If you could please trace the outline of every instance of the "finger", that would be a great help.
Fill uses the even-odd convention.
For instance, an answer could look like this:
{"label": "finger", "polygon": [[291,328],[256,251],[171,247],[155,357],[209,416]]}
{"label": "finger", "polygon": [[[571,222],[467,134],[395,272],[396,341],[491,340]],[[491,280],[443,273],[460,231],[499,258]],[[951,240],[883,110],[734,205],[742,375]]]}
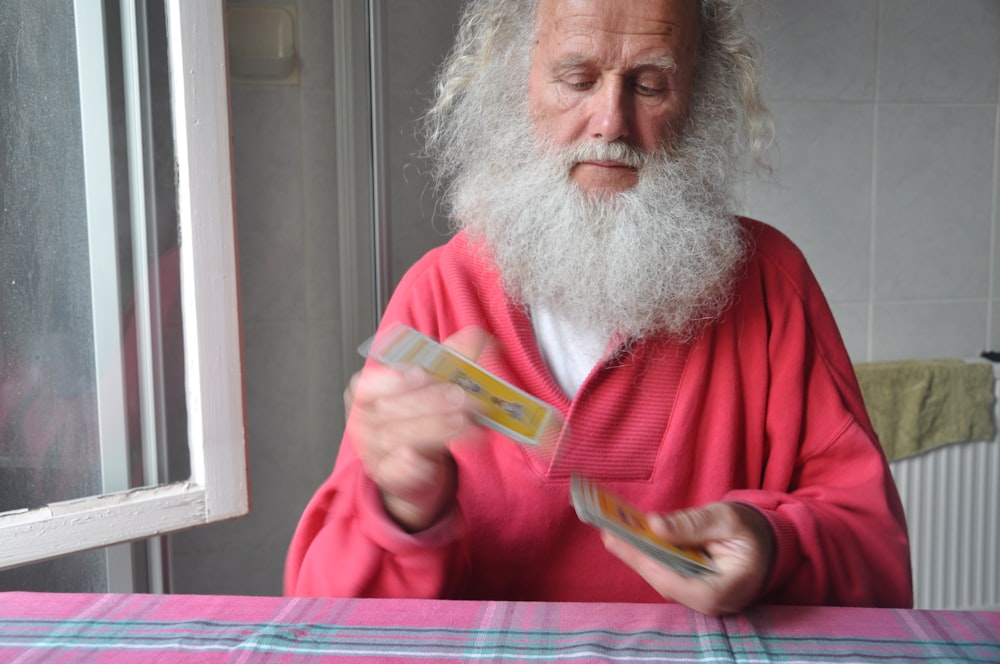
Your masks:
{"label": "finger", "polygon": [[380,485],[384,507],[389,515],[407,531],[414,532],[428,528],[453,506],[457,489],[457,468],[452,457],[446,454],[439,458],[437,463],[412,455],[412,450],[404,449],[386,459],[384,471],[386,475]]}
{"label": "finger", "polygon": [[454,333],[443,342],[444,345],[471,360],[476,361],[490,342],[491,338],[485,330],[475,326],[468,326]]}
{"label": "finger", "polygon": [[354,403],[359,383],[361,379],[361,370],[352,375],[348,382],[348,384],[344,391],[344,396],[345,413],[350,413]]}
{"label": "finger", "polygon": [[376,394],[370,392],[365,408],[382,417],[402,419],[423,414],[462,412],[469,409],[469,396],[458,384],[440,381],[416,367],[409,367],[404,370],[403,384],[389,386],[387,390]]}
{"label": "finger", "polygon": [[[353,377],[349,383],[344,396],[346,407],[358,406],[373,411],[378,411],[382,417],[403,419],[421,413],[427,414],[451,412],[460,409],[474,414],[479,406],[474,400],[467,397],[461,388],[440,380],[417,366],[410,366],[401,370],[370,363],[364,369]],[[469,326],[451,335],[443,344],[474,362],[489,342],[490,338],[482,328]]]}
{"label": "finger", "polygon": [[380,421],[405,420],[416,417],[453,415],[453,419],[469,409],[467,396],[461,388],[453,384],[441,382],[417,367],[409,367],[402,371],[384,367],[370,367],[351,380],[345,394],[345,403],[353,407],[349,417],[355,420],[360,417],[366,418],[373,423]]}
{"label": "finger", "polygon": [[[371,400],[364,408],[357,404],[348,420],[348,432],[363,463],[370,475],[385,456],[400,448],[408,448],[425,457],[436,458],[448,452],[448,446],[457,440],[471,439],[470,433],[478,430],[472,415],[462,405],[467,397],[462,389],[456,386],[435,383],[412,393],[403,393]],[[443,388],[444,396],[436,393]]]}
{"label": "finger", "polygon": [[676,512],[664,516],[650,515],[649,522],[653,531],[662,537],[680,546],[704,547],[720,566],[755,569],[761,576],[766,575],[772,566],[775,546],[775,536],[766,518],[752,507],[741,503],[719,502],[695,509]]}
{"label": "finger", "polygon": [[746,535],[746,530],[731,505],[724,503],[712,503],[701,507],[676,511],[665,515],[649,515],[650,527],[660,536],[675,544],[682,546],[699,546],[711,541],[724,540]]}
{"label": "finger", "polygon": [[736,596],[731,587],[735,582],[725,573],[721,573],[695,577],[681,575],[659,561],[649,556],[627,542],[610,533],[602,533],[602,538],[608,551],[612,553],[630,567],[664,598],[675,601],[701,613],[711,616],[716,616],[741,610],[748,602],[743,594]]}
{"label": "finger", "polygon": [[380,459],[372,471],[371,476],[373,480],[385,492],[406,500],[415,500],[427,493],[429,489],[440,483],[445,464],[444,457],[445,452],[433,456],[420,453],[412,447],[400,447],[393,450]]}
{"label": "finger", "polygon": [[692,592],[692,586],[699,584],[703,585],[703,581],[682,575],[672,570],[661,562],[646,554],[625,540],[607,531],[602,531],[602,540],[606,549],[630,567],[644,579],[649,585],[666,598],[681,601],[680,597],[688,597]]}
{"label": "finger", "polygon": [[419,415],[402,419],[376,420],[368,422],[367,432],[373,446],[383,450],[404,447],[411,448],[425,456],[434,456],[447,451],[452,441],[459,438],[476,429],[475,421],[465,412],[460,411],[452,413]]}
{"label": "finger", "polygon": [[379,398],[407,392],[435,382],[433,378],[417,367],[409,367],[401,369],[370,363],[352,377],[347,388],[351,396],[352,402],[369,409],[371,403]]}
{"label": "finger", "polygon": [[356,450],[368,469],[379,463],[381,459],[395,450],[408,448],[425,457],[434,458],[447,453],[450,441],[463,437],[471,430],[475,430],[474,422],[463,412],[443,415],[421,415],[403,419],[385,419],[357,410],[348,421],[349,432]]}

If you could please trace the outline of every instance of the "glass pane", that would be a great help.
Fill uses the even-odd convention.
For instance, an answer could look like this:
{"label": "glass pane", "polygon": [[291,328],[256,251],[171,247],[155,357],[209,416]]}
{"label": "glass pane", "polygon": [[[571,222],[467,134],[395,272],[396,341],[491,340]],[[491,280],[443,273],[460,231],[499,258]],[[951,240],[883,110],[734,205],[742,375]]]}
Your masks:
{"label": "glass pane", "polygon": [[55,559],[23,566],[9,570],[0,571],[0,591],[69,592],[94,593],[108,592],[108,573],[104,551],[98,550],[74,554]]}
{"label": "glass pane", "polygon": [[[60,0],[3,0],[0,4],[0,512],[26,509],[114,490],[187,478],[189,471],[185,406],[172,142],[162,0],[152,2],[138,14],[149,22],[138,29],[150,54],[137,63],[123,60],[123,26],[116,2],[106,2],[101,50],[106,50],[107,90],[94,90],[80,80],[78,55],[96,47],[79,39],[78,4]],[[49,588],[54,578],[78,579],[85,589],[102,585],[101,554],[82,554],[0,573],[0,587]],[[104,174],[92,168],[86,137],[90,95],[103,95],[105,146],[109,166]],[[106,197],[106,214],[93,215],[95,197]],[[125,82],[136,67],[142,74],[137,87]],[[118,426],[106,426],[117,412],[104,404],[118,402]],[[101,2],[85,3],[100,11]]]}
{"label": "glass pane", "polygon": [[94,410],[94,372],[92,323],[79,94],[76,79],[74,16],[70,3],[46,3],[43,10],[30,0],[0,2],[0,151],[3,167],[0,171],[0,373],[0,511],[28,507],[101,492]]}

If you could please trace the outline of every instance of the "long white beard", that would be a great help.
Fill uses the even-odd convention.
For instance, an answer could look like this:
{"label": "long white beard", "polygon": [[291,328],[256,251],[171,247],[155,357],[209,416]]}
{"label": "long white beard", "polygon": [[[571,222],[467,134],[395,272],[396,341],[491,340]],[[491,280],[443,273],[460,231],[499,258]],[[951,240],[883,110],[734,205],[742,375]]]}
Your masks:
{"label": "long white beard", "polygon": [[[521,305],[544,306],[561,318],[611,337],[618,334],[631,341],[662,332],[682,342],[695,337],[705,324],[719,318],[731,302],[733,285],[746,252],[746,238],[730,211],[729,190],[734,171],[727,151],[693,129],[674,148],[650,154],[619,144],[588,144],[574,151],[540,147],[525,125],[496,133],[491,157],[458,177],[454,185],[453,210],[459,225],[484,242],[510,296]],[[591,196],[582,191],[569,177],[571,166],[585,158],[625,159],[639,167],[639,181],[633,189],[612,196]]]}

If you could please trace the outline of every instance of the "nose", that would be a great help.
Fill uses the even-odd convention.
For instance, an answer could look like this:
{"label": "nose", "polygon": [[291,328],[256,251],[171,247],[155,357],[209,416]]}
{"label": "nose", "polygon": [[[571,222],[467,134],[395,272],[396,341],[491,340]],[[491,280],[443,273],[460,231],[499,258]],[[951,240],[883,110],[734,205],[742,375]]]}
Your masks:
{"label": "nose", "polygon": [[628,138],[631,113],[630,101],[624,86],[620,81],[611,79],[603,81],[601,86],[595,91],[591,99],[591,107],[589,133],[592,138],[612,142]]}

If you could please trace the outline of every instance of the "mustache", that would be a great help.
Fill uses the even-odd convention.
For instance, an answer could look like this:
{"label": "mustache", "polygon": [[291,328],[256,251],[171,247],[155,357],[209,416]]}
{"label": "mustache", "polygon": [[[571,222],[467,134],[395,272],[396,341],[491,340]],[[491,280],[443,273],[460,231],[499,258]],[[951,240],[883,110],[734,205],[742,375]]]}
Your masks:
{"label": "mustache", "polygon": [[655,154],[621,141],[608,142],[593,140],[567,149],[563,158],[568,166],[587,161],[613,161],[622,163],[638,170],[648,165],[656,156]]}

